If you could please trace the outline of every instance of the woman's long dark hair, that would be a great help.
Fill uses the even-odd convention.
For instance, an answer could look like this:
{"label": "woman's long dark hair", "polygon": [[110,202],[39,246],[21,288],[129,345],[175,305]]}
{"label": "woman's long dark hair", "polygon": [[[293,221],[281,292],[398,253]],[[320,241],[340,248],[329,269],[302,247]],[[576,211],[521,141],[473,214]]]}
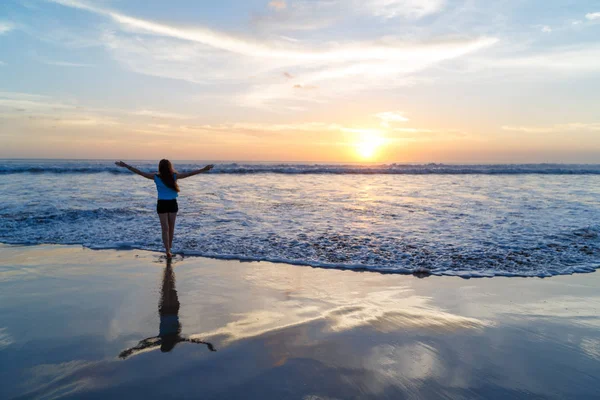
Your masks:
{"label": "woman's long dark hair", "polygon": [[180,191],[177,183],[173,176],[176,172],[172,165],[170,161],[166,159],[162,159],[159,163],[159,176],[160,178],[166,186],[178,192]]}

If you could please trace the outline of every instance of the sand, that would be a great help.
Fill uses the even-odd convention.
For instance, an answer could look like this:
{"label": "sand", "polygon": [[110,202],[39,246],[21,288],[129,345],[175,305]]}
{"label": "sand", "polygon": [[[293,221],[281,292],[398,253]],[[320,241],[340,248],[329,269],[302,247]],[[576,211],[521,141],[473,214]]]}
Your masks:
{"label": "sand", "polygon": [[600,273],[547,278],[500,278],[467,280],[454,277],[429,277],[421,279],[411,276],[322,269],[261,262],[244,263],[200,258],[178,258],[169,266],[159,254],[141,251],[88,250],[77,246],[0,246],[0,398],[106,398],[315,399],[564,398],[600,398]]}

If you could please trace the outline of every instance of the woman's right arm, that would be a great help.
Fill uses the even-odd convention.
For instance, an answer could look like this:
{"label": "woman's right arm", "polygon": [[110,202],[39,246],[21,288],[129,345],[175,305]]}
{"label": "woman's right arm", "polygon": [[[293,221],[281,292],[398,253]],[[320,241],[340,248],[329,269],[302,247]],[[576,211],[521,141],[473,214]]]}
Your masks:
{"label": "woman's right arm", "polygon": [[126,168],[131,171],[135,173],[148,179],[154,179],[154,174],[144,172],[121,161],[116,161],[115,164],[120,167]]}
{"label": "woman's right arm", "polygon": [[177,179],[184,179],[198,174],[207,172],[214,168],[214,165],[211,164],[204,167],[204,168],[185,173],[178,173],[177,175]]}
{"label": "woman's right arm", "polygon": [[123,359],[127,358],[133,354],[137,353],[146,349],[157,347],[161,345],[162,341],[160,337],[151,337],[153,338],[148,338],[141,341],[134,347],[127,349],[123,351],[119,354],[119,358]]}

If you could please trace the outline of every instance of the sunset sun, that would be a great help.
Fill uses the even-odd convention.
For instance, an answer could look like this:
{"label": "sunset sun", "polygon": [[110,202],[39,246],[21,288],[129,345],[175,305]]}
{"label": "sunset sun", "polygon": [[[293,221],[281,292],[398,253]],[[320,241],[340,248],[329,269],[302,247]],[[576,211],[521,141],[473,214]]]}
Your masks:
{"label": "sunset sun", "polygon": [[380,149],[384,144],[384,140],[380,133],[376,132],[363,132],[355,146],[358,156],[363,160],[371,160],[375,158],[377,154]]}

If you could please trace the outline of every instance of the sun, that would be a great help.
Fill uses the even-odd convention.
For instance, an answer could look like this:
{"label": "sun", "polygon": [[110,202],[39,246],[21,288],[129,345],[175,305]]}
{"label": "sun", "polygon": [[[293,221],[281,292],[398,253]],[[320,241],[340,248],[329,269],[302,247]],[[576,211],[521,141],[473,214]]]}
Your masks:
{"label": "sun", "polygon": [[385,141],[381,134],[373,132],[363,132],[360,137],[358,142],[355,145],[357,153],[361,159],[366,160],[372,160],[377,155],[378,151],[383,145]]}

